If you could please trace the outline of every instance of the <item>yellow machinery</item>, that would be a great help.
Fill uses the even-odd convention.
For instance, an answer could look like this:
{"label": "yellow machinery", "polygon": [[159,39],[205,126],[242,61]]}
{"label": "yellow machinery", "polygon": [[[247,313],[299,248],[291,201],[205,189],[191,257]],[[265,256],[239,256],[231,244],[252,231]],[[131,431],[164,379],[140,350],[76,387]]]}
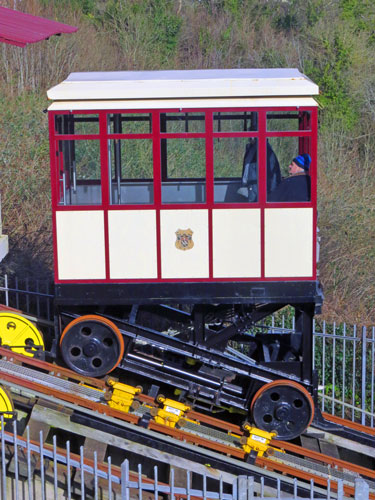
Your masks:
{"label": "yellow machinery", "polygon": [[8,312],[0,312],[0,345],[9,347],[13,352],[25,355],[26,356],[33,357],[38,349],[44,350],[44,344],[42,335],[36,327],[28,320],[20,315]]}
{"label": "yellow machinery", "polygon": [[158,402],[163,404],[163,408],[151,408],[150,412],[153,417],[157,423],[170,427],[174,428],[179,421],[184,417],[185,412],[189,411],[191,407],[186,405],[183,403],[170,399],[166,398],[162,395],[159,395],[157,399]]}
{"label": "yellow machinery", "polygon": [[260,456],[267,455],[271,455],[276,451],[283,451],[272,447],[269,444],[272,439],[277,436],[277,432],[268,432],[251,426],[247,423],[243,424],[243,429],[249,433],[249,436],[242,436],[240,441],[246,454],[253,454],[255,453]]}
{"label": "yellow machinery", "polygon": [[13,418],[14,414],[14,409],[12,400],[10,396],[6,390],[2,387],[0,385],[0,430],[1,428],[1,416],[3,416],[5,422],[8,420]]}
{"label": "yellow machinery", "polygon": [[135,387],[125,384],[121,383],[109,378],[106,383],[112,388],[112,392],[111,397],[108,401],[108,405],[113,408],[125,412],[129,412],[131,407],[134,409],[138,408],[140,404],[139,401],[134,400],[135,396],[141,392],[142,392],[142,387],[139,386]]}

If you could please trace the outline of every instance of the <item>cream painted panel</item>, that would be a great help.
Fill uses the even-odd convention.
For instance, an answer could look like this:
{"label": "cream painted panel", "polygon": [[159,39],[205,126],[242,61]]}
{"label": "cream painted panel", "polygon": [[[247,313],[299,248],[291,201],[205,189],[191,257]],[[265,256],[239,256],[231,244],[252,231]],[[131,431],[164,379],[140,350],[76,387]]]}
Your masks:
{"label": "cream painted panel", "polygon": [[129,210],[125,211],[108,211],[109,235],[110,279],[134,279],[138,278],[143,279],[157,278],[156,218],[156,212],[153,210]]}
{"label": "cream painted panel", "polygon": [[213,211],[213,276],[216,278],[241,278],[261,277],[261,251],[260,228],[260,209],[218,209]]}
{"label": "cream painted panel", "polygon": [[311,277],[313,272],[313,208],[281,208],[279,209],[265,209],[265,277]]}
{"label": "cream painted panel", "polygon": [[[208,278],[209,274],[208,251],[208,210],[196,209],[198,210],[167,210],[161,211],[161,244],[162,278]],[[194,244],[193,248],[186,250],[181,250],[176,247],[176,232],[180,229],[184,230],[189,229],[193,230],[192,240]]]}
{"label": "cream painted panel", "polygon": [[60,280],[102,279],[106,278],[105,269],[104,217],[103,211],[78,211],[66,212],[61,211],[56,213],[57,250],[58,260],[58,276]]}

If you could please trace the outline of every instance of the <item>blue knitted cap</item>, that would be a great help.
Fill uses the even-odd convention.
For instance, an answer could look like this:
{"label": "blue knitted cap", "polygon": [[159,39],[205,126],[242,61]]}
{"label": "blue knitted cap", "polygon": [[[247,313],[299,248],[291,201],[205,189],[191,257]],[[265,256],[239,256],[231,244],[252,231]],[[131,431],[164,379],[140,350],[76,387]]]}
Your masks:
{"label": "blue knitted cap", "polygon": [[309,154],[302,154],[293,159],[292,161],[301,168],[307,171],[309,170],[311,162],[311,158]]}

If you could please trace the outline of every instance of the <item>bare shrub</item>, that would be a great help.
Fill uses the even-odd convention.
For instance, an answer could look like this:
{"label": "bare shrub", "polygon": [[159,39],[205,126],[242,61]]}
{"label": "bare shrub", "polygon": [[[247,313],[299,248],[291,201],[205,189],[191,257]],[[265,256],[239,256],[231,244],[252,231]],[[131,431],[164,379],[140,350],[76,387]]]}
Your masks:
{"label": "bare shrub", "polygon": [[52,260],[49,170],[49,152],[46,119],[43,109],[46,104],[46,99],[35,95],[6,101],[3,97],[1,104],[0,123],[0,139],[2,146],[0,153],[3,229],[4,234],[9,235],[13,263],[5,262],[6,269],[16,261],[21,261],[28,273],[40,268],[51,269]]}
{"label": "bare shrub", "polygon": [[334,320],[345,320],[353,322],[366,321],[370,323],[374,321],[373,302],[374,285],[371,277],[375,255],[375,175],[374,162],[360,161],[359,143],[348,137],[345,131],[336,123],[324,124],[320,142],[319,201],[319,223],[322,239],[320,268],[326,296],[325,315]]}

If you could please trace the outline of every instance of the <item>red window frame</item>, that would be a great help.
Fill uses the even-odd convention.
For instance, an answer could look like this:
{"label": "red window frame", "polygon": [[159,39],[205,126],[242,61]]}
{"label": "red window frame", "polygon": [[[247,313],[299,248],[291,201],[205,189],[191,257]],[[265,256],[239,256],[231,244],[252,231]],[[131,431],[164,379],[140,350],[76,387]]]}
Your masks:
{"label": "red window frame", "polygon": [[[57,111],[49,111],[50,156],[51,166],[51,195],[53,219],[55,274],[55,282],[75,283],[75,280],[58,280],[55,211],[103,210],[106,254],[106,280],[79,280],[79,282],[101,283],[144,282],[173,282],[190,281],[204,282],[245,281],[249,282],[264,281],[316,281],[316,235],[317,213],[316,209],[317,197],[317,107],[303,107],[289,106],[285,107],[190,108],[156,109],[129,109]],[[286,278],[266,278],[264,270],[264,218],[265,208],[298,208],[300,207],[313,207],[313,276]],[[110,279],[109,264],[108,210],[155,210],[157,223],[157,240],[158,278],[147,280]],[[207,209],[209,222],[209,278],[183,279],[161,279],[160,210]],[[213,278],[213,248],[212,211],[217,209],[258,208],[261,214],[261,278]],[[108,139],[153,139],[154,202],[150,204],[109,204],[108,153]],[[206,202],[190,204],[178,203],[162,203],[161,192],[161,138],[206,138]],[[310,137],[310,153],[312,160],[310,169],[311,185],[311,200],[307,202],[266,202],[266,141],[268,137],[284,137]],[[213,139],[218,137],[256,137],[258,141],[258,202],[238,203],[214,202],[214,168]],[[82,139],[100,141],[102,203],[97,205],[58,205],[57,145],[59,140],[79,140]],[[205,133],[160,133],[160,113],[191,113],[193,112],[206,113]],[[152,114],[152,132],[148,134],[112,134],[107,132],[107,115],[116,113],[129,114]],[[258,113],[258,130],[249,132],[213,132],[213,112],[242,112],[251,111]],[[99,115],[99,134],[71,135],[55,133],[55,116],[64,114]],[[311,130],[283,131],[267,131],[267,113],[271,111],[309,111],[311,115]]]}

